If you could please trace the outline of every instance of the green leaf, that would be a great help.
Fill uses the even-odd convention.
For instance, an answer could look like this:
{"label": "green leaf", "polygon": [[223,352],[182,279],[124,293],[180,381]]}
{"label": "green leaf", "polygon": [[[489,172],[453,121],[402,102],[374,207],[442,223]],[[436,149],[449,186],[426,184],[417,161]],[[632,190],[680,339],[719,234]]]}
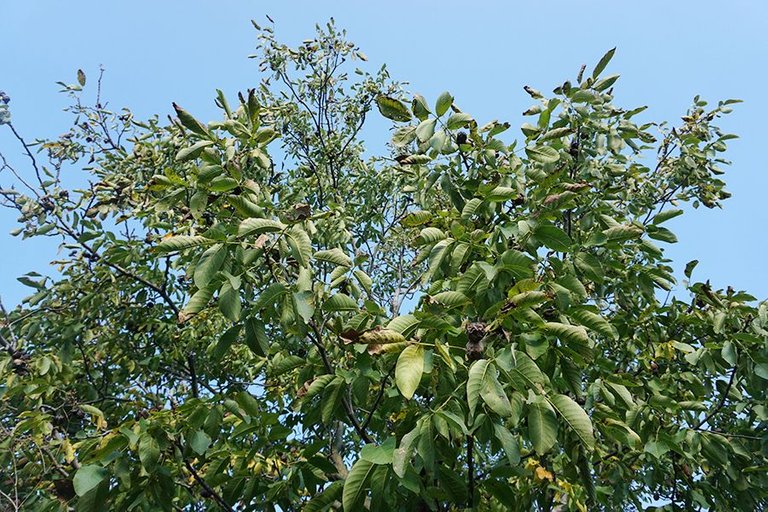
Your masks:
{"label": "green leaf", "polygon": [[517,466],[520,462],[521,458],[519,446],[517,439],[503,426],[495,423],[494,428],[494,432],[495,436],[499,441],[504,451],[511,466]]}
{"label": "green leaf", "polygon": [[[217,177],[222,175],[226,172],[221,165],[212,165],[208,164],[208,165],[201,166],[198,170],[197,181],[200,184],[209,182]],[[196,196],[199,192],[203,192],[204,196],[207,198],[207,192],[203,191],[199,191],[195,193]]]}
{"label": "green leaf", "polygon": [[191,448],[199,455],[203,455],[207,451],[211,444],[211,438],[202,430],[196,430],[192,435],[189,442]]}
{"label": "green leaf", "polygon": [[39,290],[43,290],[46,288],[45,284],[45,280],[36,281],[27,276],[22,276],[17,278],[17,282],[18,281],[26,286]]}
{"label": "green leaf", "polygon": [[242,408],[245,413],[252,417],[258,417],[261,412],[261,408],[259,403],[250,392],[246,391],[240,391],[236,396],[236,401],[238,405]]}
{"label": "green leaf", "polygon": [[411,106],[413,113],[418,119],[422,121],[426,119],[430,113],[429,107],[426,100],[422,95],[416,94],[413,99]]}
{"label": "green leaf", "polygon": [[343,510],[346,512],[356,512],[361,510],[363,501],[366,495],[366,484],[375,467],[373,463],[361,458],[354,464],[346,478],[344,484],[342,498]]}
{"label": "green leaf", "polygon": [[577,269],[583,273],[587,278],[595,282],[600,283],[604,280],[604,270],[599,260],[591,254],[583,252],[581,252],[575,255],[574,263]]}
{"label": "green leaf", "polygon": [[603,381],[605,385],[611,388],[611,391],[622,399],[627,407],[627,408],[631,408],[635,406],[635,404],[631,394],[628,389],[624,385],[612,382],[607,381]]}
{"label": "green leaf", "polygon": [[568,252],[570,249],[573,243],[570,237],[561,229],[556,226],[547,224],[539,224],[533,231],[533,235],[545,246],[559,252]]}
{"label": "green leaf", "polygon": [[215,244],[204,252],[196,264],[194,274],[194,282],[198,289],[204,288],[209,284],[220,269],[225,260],[227,255],[227,251],[223,244]]}
{"label": "green leaf", "polygon": [[603,421],[604,425],[603,429],[610,436],[621,441],[623,443],[634,449],[636,449],[642,446],[642,440],[636,432],[623,422],[612,418],[605,418]]}
{"label": "green leaf", "polygon": [[738,356],[735,344],[731,340],[726,340],[723,344],[721,351],[721,355],[726,362],[732,367],[736,365],[738,361]]}
{"label": "green leaf", "polygon": [[461,215],[462,219],[469,219],[475,214],[477,210],[482,204],[483,200],[479,198],[473,198],[467,202],[462,210]]}
{"label": "green leaf", "polygon": [[195,159],[202,153],[205,148],[213,145],[214,143],[209,140],[203,140],[205,141],[200,141],[191,146],[183,148],[176,154],[175,160],[178,162],[183,162]]}
{"label": "green leaf", "polygon": [[393,453],[395,449],[395,437],[391,437],[379,446],[372,444],[368,444],[363,447],[360,453],[361,458],[378,465],[391,464],[393,460]]}
{"label": "green leaf", "polygon": [[644,447],[644,451],[652,455],[657,459],[661,460],[661,459],[670,449],[664,441],[657,441],[648,441]]}
{"label": "green leaf", "polygon": [[372,280],[363,270],[359,269],[354,269],[353,273],[360,284],[367,293],[370,294],[372,293],[372,288],[373,284]]}
{"label": "green leaf", "polygon": [[218,303],[220,311],[224,314],[225,317],[234,322],[239,321],[241,310],[241,298],[238,290],[232,287],[229,281],[225,281],[222,286],[219,292]]}
{"label": "green leaf", "polygon": [[603,55],[603,56],[595,67],[592,74],[592,78],[595,79],[599,76],[606,67],[614,55],[616,48],[614,47]]}
{"label": "green leaf", "polygon": [[466,388],[467,392],[467,403],[469,407],[469,413],[470,417],[474,417],[474,415],[486,377],[489,365],[489,360],[485,359],[481,359],[474,362],[469,370]]}
{"label": "green leaf", "polygon": [[240,333],[241,327],[240,325],[234,325],[225,331],[219,338],[218,342],[213,347],[210,352],[211,359],[216,362],[220,361],[227,353],[231,347],[237,340]]}
{"label": "green leaf", "polygon": [[182,310],[179,320],[182,323],[190,317],[206,308],[213,296],[214,288],[210,286],[197,290],[192,296],[189,301]]}
{"label": "green leaf", "polygon": [[513,199],[519,195],[517,190],[513,188],[500,186],[493,189],[485,195],[485,199],[490,202],[501,202]]}
{"label": "green leaf", "polygon": [[[409,126],[403,126],[395,130],[391,140],[393,145],[399,148],[404,148],[414,141],[416,139],[415,128],[416,127],[408,125]],[[426,119],[426,115],[424,115],[424,119]],[[417,117],[420,116],[416,113]]]}
{"label": "green leaf", "polygon": [[322,307],[326,311],[338,312],[339,311],[355,311],[359,309],[358,303],[353,299],[347,295],[342,293],[336,293],[326,300]]}
{"label": "green leaf", "polygon": [[460,292],[456,291],[444,291],[429,297],[430,302],[442,305],[449,308],[458,307],[466,304],[469,302],[469,298]]}
{"label": "green leaf", "polygon": [[611,87],[618,79],[621,75],[615,74],[601,79],[597,81],[593,84],[593,89],[599,91],[603,91]]}
{"label": "green leaf", "polygon": [[80,407],[84,412],[93,416],[98,417],[103,419],[104,417],[104,413],[99,408],[86,404],[82,404]]}
{"label": "green leaf", "polygon": [[245,342],[253,353],[260,356],[266,356],[269,352],[269,341],[265,331],[265,326],[260,320],[255,317],[250,317],[245,322]]}
{"label": "green leaf", "polygon": [[548,398],[550,403],[565,421],[571,430],[575,432],[587,450],[593,450],[595,445],[592,422],[584,410],[574,401],[566,395],[558,394]]}
{"label": "green leaf", "polygon": [[240,237],[255,233],[256,235],[264,233],[282,231],[286,226],[280,222],[269,219],[257,218],[250,218],[242,221],[238,228],[238,236]]}
{"label": "green leaf", "polygon": [[470,296],[483,291],[487,288],[489,280],[486,273],[480,265],[475,263],[460,277],[455,289],[466,296]]}
{"label": "green leaf", "polygon": [[431,220],[433,216],[431,212],[420,210],[411,213],[405,216],[400,222],[403,227],[414,227],[425,224]]}
{"label": "green leaf", "polygon": [[434,135],[436,123],[436,118],[424,120],[417,126],[416,131],[416,135],[420,142],[426,142]]}
{"label": "green leaf", "polygon": [[352,265],[352,261],[340,248],[334,248],[329,250],[323,250],[315,252],[314,257],[317,260],[332,263],[338,266],[351,267]]}
{"label": "green leaf", "polygon": [[232,191],[240,185],[239,181],[230,177],[224,176],[220,176],[213,179],[210,184],[209,187],[212,192],[218,193],[222,193]]}
{"label": "green leaf", "polygon": [[469,123],[474,122],[472,116],[466,113],[459,112],[461,113],[455,113],[450,116],[446,122],[446,125],[449,130],[455,130],[464,127]]}
{"label": "green leaf", "polygon": [[521,130],[526,137],[530,139],[534,137],[541,132],[541,129],[529,123],[525,123],[521,126]]}
{"label": "green leaf", "polygon": [[305,291],[292,293],[293,300],[293,304],[295,311],[304,322],[308,324],[311,321],[315,311],[314,300],[314,294],[310,291]]}
{"label": "green leaf", "polygon": [[342,394],[345,388],[344,381],[341,379],[335,379],[326,388],[323,398],[320,403],[321,409],[321,419],[323,424],[328,425],[335,415],[342,400]]}
{"label": "green leaf", "polygon": [[451,422],[458,427],[461,432],[465,435],[469,433],[468,429],[463,418],[449,411],[443,409],[435,413],[437,415],[443,417]]}
{"label": "green leaf", "polygon": [[581,324],[592,330],[609,338],[614,339],[618,339],[618,332],[609,321],[600,315],[586,309],[575,309],[568,312],[568,316],[576,320]]}
{"label": "green leaf", "polygon": [[684,275],[688,278],[690,279],[693,271],[698,264],[700,260],[692,260],[686,264],[684,271]]}
{"label": "green leaf", "polygon": [[763,379],[768,380],[768,364],[764,363],[755,364],[754,371],[755,374]]}
{"label": "green leaf", "polygon": [[551,164],[557,162],[560,158],[559,152],[551,146],[533,146],[524,148],[530,160],[544,164]]}
{"label": "green leaf", "polygon": [[293,256],[301,267],[309,267],[309,263],[312,255],[312,244],[308,234],[296,224],[287,234],[287,240]]}
{"label": "green leaf", "polygon": [[191,131],[206,138],[210,136],[208,129],[204,125],[185,110],[175,103],[172,104],[182,125]]}
{"label": "green leaf", "polygon": [[412,115],[404,103],[394,98],[383,95],[379,95],[376,99],[377,105],[380,112],[383,116],[391,120],[399,122],[406,122],[412,119]]}
{"label": "green leaf", "polygon": [[84,465],[78,469],[73,479],[73,484],[75,492],[78,496],[82,496],[102,482],[109,475],[106,469],[100,466],[94,465]]}
{"label": "green leaf", "polygon": [[654,216],[652,220],[652,224],[658,225],[668,220],[676,217],[681,215],[685,212],[680,209],[669,209],[671,210],[666,210]]}
{"label": "green leaf", "polygon": [[320,394],[337,376],[330,374],[326,374],[315,378],[309,386],[303,398],[304,401],[310,401],[314,397]]}
{"label": "green leaf", "polygon": [[459,474],[460,469],[458,468],[455,470],[445,465],[438,466],[438,479],[441,490],[446,493],[449,499],[453,503],[465,503],[467,500],[467,494],[468,492],[466,478]]}
{"label": "green leaf", "polygon": [[410,462],[413,451],[413,444],[420,435],[422,423],[420,419],[412,430],[402,437],[399,447],[393,452],[393,470],[398,477],[403,478],[406,472],[406,469]]}
{"label": "green leaf", "polygon": [[439,117],[446,113],[448,111],[454,100],[453,96],[449,92],[445,91],[438,98],[436,102],[435,108],[436,114]]}
{"label": "green leaf", "polygon": [[396,363],[395,378],[396,384],[402,395],[408,400],[412,398],[420,382],[424,369],[424,349],[419,345],[410,345],[401,352]]}
{"label": "green leaf", "polygon": [[241,217],[248,218],[261,218],[264,214],[264,209],[257,204],[242,196],[231,195],[227,196],[227,200],[234,208]]}
{"label": "green leaf", "polygon": [[631,224],[620,224],[607,228],[602,232],[607,238],[608,240],[616,242],[639,238],[643,233],[643,228],[639,226]]}
{"label": "green leaf", "polygon": [[273,306],[278,299],[288,291],[284,283],[276,282],[271,284],[263,290],[256,301],[252,305],[253,309],[257,311],[266,307]]}
{"label": "green leaf", "polygon": [[701,452],[706,458],[710,462],[718,466],[726,466],[729,461],[729,454],[733,453],[733,449],[727,438],[715,433],[705,432],[701,434]]}
{"label": "green leaf", "polygon": [[77,80],[80,86],[83,87],[86,85],[86,76],[83,70],[78,68],[77,73]]}
{"label": "green leaf", "polygon": [[314,496],[302,509],[305,512],[322,512],[332,505],[336,501],[341,498],[344,486],[344,482],[340,480],[337,480],[328,485],[322,492]]}
{"label": "green leaf", "polygon": [[139,445],[139,458],[143,467],[149,472],[153,472],[160,458],[160,450],[158,442],[149,433],[144,433],[140,436]]}
{"label": "green leaf", "polygon": [[426,154],[412,154],[398,160],[399,165],[419,165],[431,162],[433,158]]}
{"label": "green leaf", "polygon": [[535,451],[540,455],[549,451],[555,444],[557,437],[557,419],[554,411],[550,403],[539,396],[534,402],[529,405],[528,422],[528,428],[529,436],[534,446]]}
{"label": "green leaf", "polygon": [[667,229],[662,227],[657,227],[652,225],[647,228],[648,235],[650,238],[670,243],[676,243],[678,240],[675,234],[671,231]]}
{"label": "green leaf", "polygon": [[163,239],[155,248],[156,252],[166,253],[179,251],[190,248],[196,247],[212,241],[202,236],[193,236],[179,235]]}
{"label": "green leaf", "polygon": [[432,244],[437,242],[446,238],[446,236],[444,232],[438,228],[432,227],[428,227],[423,229],[422,229],[417,240],[420,245]]}
{"label": "green leaf", "polygon": [[572,342],[590,346],[592,344],[584,327],[571,325],[555,322],[547,322],[541,326],[543,330],[548,333],[556,336],[564,342]]}
{"label": "green leaf", "polygon": [[556,128],[549,130],[544,133],[539,137],[539,141],[542,141],[554,139],[559,139],[568,135],[572,133],[573,129],[569,127],[562,127],[560,128]]}
{"label": "green leaf", "polygon": [[275,361],[270,368],[272,377],[277,377],[306,364],[307,363],[306,359],[298,356],[291,355]]}
{"label": "green leaf", "polygon": [[512,408],[509,400],[503,388],[498,380],[498,372],[495,366],[491,364],[485,374],[480,393],[483,400],[490,409],[501,417],[510,417],[513,413]]}
{"label": "green leaf", "polygon": [[386,328],[400,333],[406,337],[410,337],[419,325],[421,321],[414,316],[415,315],[407,314],[405,315],[399,316],[393,319],[387,324]]}
{"label": "green leaf", "polygon": [[537,385],[546,383],[546,378],[537,365],[528,355],[523,352],[510,349],[497,355],[497,364],[504,370],[508,372],[512,384],[517,390],[522,392],[531,389],[535,389]]}

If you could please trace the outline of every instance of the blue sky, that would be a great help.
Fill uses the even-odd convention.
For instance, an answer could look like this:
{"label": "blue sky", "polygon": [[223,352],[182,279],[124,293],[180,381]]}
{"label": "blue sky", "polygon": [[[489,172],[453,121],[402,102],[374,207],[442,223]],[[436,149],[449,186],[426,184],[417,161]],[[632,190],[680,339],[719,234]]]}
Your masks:
{"label": "blue sky", "polygon": [[[731,142],[728,154],[733,163],[725,176],[733,196],[722,210],[698,210],[669,222],[680,241],[666,250],[680,276],[687,260],[700,259],[694,278],[710,278],[715,286],[745,289],[762,299],[768,298],[768,273],[764,271],[768,246],[767,172],[763,153],[768,104],[765,93],[768,39],[768,3],[756,0],[704,1],[541,1],[537,2],[397,1],[384,2],[342,1],[283,2],[174,0],[125,2],[38,0],[3,0],[0,21],[0,89],[10,94],[14,124],[28,138],[54,136],[66,130],[70,118],[61,111],[67,100],[57,93],[56,80],[73,81],[78,67],[95,79],[99,65],[106,67],[104,94],[114,108],[129,106],[139,118],[171,113],[174,100],[201,118],[211,120],[218,116],[212,101],[217,87],[230,97],[260,80],[255,63],[245,57],[255,48],[255,34],[248,20],[266,21],[265,13],[275,19],[277,37],[293,44],[313,35],[315,23],[333,17],[370,58],[371,69],[386,62],[394,78],[410,82],[409,88],[433,101],[440,92],[449,89],[463,109],[482,121],[501,119],[519,127],[531,99],[521,90],[525,84],[547,91],[575,75],[582,62],[592,66],[609,47],[619,47],[608,71],[623,75],[617,86],[617,103],[626,106],[650,105],[645,119],[678,121],[696,93],[713,102],[738,97],[746,101],[721,123],[725,131],[738,133],[742,138]],[[0,209],[0,295],[6,304],[16,304],[28,291],[14,278],[30,270],[49,274],[48,262],[56,258],[56,245],[49,240],[20,240],[6,234],[15,227],[15,213]],[[23,163],[7,129],[0,130],[0,149],[17,163]],[[387,133],[369,129],[369,148],[382,150]]]}

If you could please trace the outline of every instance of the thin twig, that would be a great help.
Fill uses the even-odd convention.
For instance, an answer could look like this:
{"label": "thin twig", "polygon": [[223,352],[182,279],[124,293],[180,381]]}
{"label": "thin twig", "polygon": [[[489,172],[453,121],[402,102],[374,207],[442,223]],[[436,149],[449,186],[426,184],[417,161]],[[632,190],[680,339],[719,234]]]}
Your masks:
{"label": "thin twig", "polygon": [[698,430],[719,412],[724,406],[731,388],[735,379],[735,375],[738,367],[738,353],[737,356],[737,360],[732,369],[729,380],[723,393],[718,403],[706,417],[700,421],[697,425],[693,427],[694,430]]}
{"label": "thin twig", "polygon": [[473,509],[474,505],[475,478],[474,471],[474,455],[473,451],[474,447],[474,437],[469,433],[466,440],[467,448],[468,483],[468,507]]}
{"label": "thin twig", "polygon": [[191,464],[188,460],[184,460],[185,465],[199,485],[204,488],[217,503],[221,508],[227,511],[234,512],[234,509],[229,506],[224,500],[219,493],[214,490],[199,474]]}
{"label": "thin twig", "polygon": [[[347,416],[356,432],[364,442],[369,443],[373,442],[372,438],[367,434],[365,430],[359,422],[354,413],[351,403],[346,396],[342,396],[342,402]],[[311,336],[309,338],[313,345],[317,348],[322,360],[327,373],[332,374],[334,373],[333,368],[328,358],[327,353],[321,342],[322,337],[317,326],[313,321],[310,325],[316,337],[316,339]]]}
{"label": "thin twig", "polygon": [[377,409],[380,404],[386,390],[387,380],[390,378],[396,367],[396,365],[392,365],[389,371],[384,377],[381,382],[379,391],[372,407],[367,417],[361,426],[364,429],[366,429],[371,421]]}

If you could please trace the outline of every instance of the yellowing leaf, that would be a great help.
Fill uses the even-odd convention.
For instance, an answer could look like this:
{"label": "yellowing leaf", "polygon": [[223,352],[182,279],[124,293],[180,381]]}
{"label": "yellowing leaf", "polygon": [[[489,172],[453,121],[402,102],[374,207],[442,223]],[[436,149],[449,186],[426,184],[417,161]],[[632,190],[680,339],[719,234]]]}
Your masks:
{"label": "yellowing leaf", "polygon": [[405,348],[398,358],[395,371],[395,379],[397,386],[401,393],[405,398],[410,400],[413,396],[420,382],[424,368],[424,349],[419,345],[412,345]]}

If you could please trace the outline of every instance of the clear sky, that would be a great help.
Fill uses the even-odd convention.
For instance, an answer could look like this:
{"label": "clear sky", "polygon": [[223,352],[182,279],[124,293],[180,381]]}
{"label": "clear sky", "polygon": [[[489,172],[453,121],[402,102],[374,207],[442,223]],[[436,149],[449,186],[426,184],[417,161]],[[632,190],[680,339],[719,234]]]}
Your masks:
{"label": "clear sky", "polygon": [[[608,48],[619,47],[608,71],[623,75],[616,87],[618,104],[628,107],[650,105],[645,119],[678,121],[696,93],[709,100],[740,98],[745,101],[721,125],[742,138],[731,142],[728,154],[733,163],[725,176],[733,196],[721,211],[701,209],[669,222],[680,241],[667,251],[679,276],[687,260],[700,259],[694,278],[749,291],[761,299],[768,298],[768,200],[768,177],[764,152],[768,102],[765,91],[768,80],[768,2],[759,0],[619,1],[415,1],[261,1],[144,0],[120,1],[3,0],[0,14],[0,88],[10,95],[14,123],[27,138],[54,136],[66,130],[70,118],[61,112],[67,100],[57,93],[56,80],[72,82],[79,67],[94,79],[100,64],[106,68],[103,93],[113,107],[129,106],[139,118],[171,113],[174,100],[206,121],[218,116],[212,101],[218,87],[230,97],[259,81],[256,63],[246,58],[256,45],[250,19],[266,22],[266,13],[275,20],[277,37],[294,44],[314,34],[314,24],[333,16],[368,56],[372,68],[386,62],[394,78],[410,82],[409,88],[433,101],[441,91],[450,90],[462,108],[482,121],[501,119],[519,127],[531,99],[521,89],[525,84],[548,91],[575,75],[582,62],[592,66]],[[28,271],[51,273],[46,264],[56,257],[56,245],[49,240],[20,240],[6,235],[15,225],[15,213],[0,209],[0,295],[7,304],[15,304],[29,291],[14,278]],[[5,129],[0,129],[0,150],[22,164],[18,149]],[[382,149],[386,132],[369,131],[369,148]]]}

